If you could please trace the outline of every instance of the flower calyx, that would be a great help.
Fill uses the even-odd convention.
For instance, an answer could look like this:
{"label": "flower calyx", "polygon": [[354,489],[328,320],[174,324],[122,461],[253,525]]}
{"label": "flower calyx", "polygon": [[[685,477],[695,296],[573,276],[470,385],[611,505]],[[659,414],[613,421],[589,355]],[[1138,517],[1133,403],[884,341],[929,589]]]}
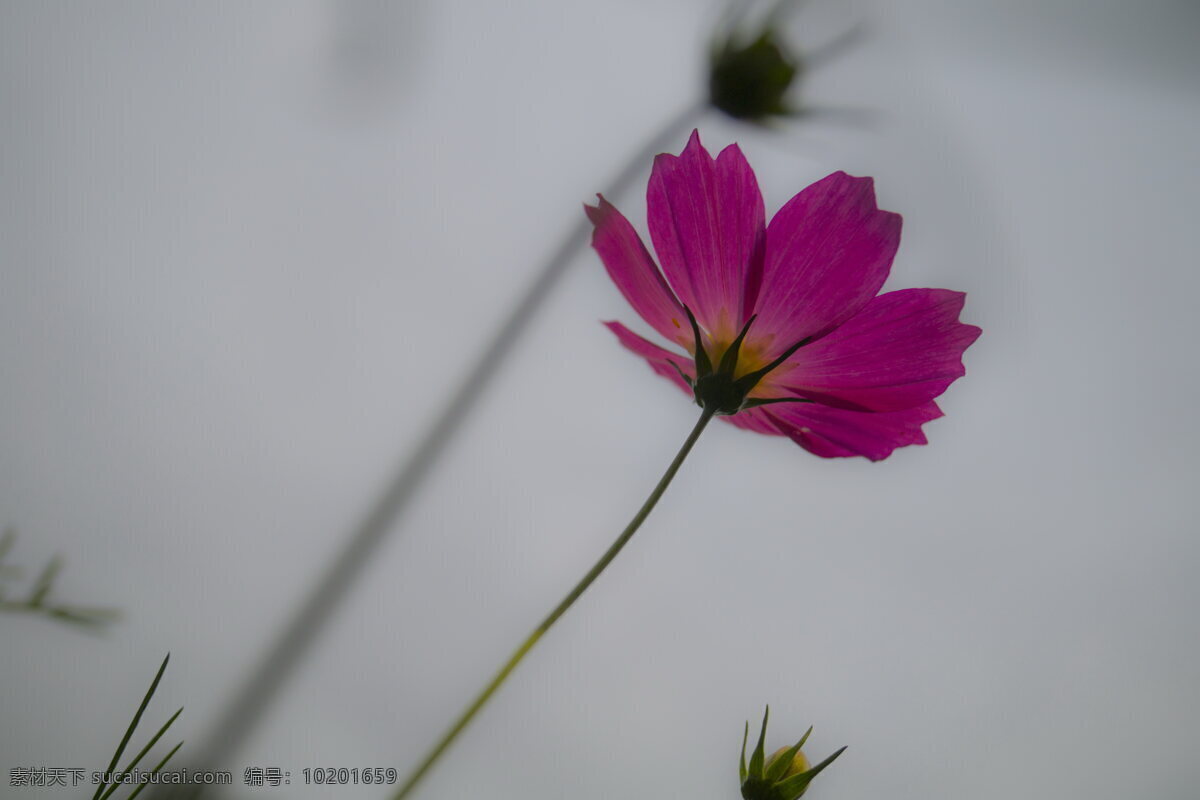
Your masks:
{"label": "flower calyx", "polygon": [[713,361],[705,347],[700,328],[691,310],[684,306],[693,332],[696,374],[694,379],[672,362],[679,374],[692,389],[697,405],[717,415],[733,415],[740,411],[762,405],[783,402],[811,402],[800,398],[750,398],[749,394],[767,374],[783,363],[798,349],[809,342],[808,338],[796,343],[766,366],[740,376],[736,376],[738,357],[742,343],[757,316],[751,316],[738,335],[722,354],[718,365],[714,368]]}
{"label": "flower calyx", "polygon": [[745,751],[749,731],[748,722],[745,731],[739,768],[742,797],[746,800],[795,800],[804,794],[812,780],[843,753],[847,747],[841,748],[815,766],[811,766],[801,750],[812,731],[811,727],[794,746],[781,748],[769,758],[765,757],[764,745],[769,711],[769,707],[764,715],[759,740],[747,766]]}

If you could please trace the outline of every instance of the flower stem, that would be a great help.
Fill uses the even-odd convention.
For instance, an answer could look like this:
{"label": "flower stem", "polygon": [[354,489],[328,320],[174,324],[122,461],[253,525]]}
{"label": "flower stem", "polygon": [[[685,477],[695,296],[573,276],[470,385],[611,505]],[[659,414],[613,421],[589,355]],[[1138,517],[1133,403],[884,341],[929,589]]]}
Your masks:
{"label": "flower stem", "polygon": [[[581,213],[499,327],[491,336],[457,386],[449,391],[436,417],[423,427],[426,433],[343,543],[340,550],[302,600],[285,627],[229,703],[202,746],[195,770],[221,767],[240,746],[268,710],[301,659],[305,655],[355,581],[399,519],[464,419],[468,416],[509,353],[587,239],[592,226]],[[684,107],[651,134],[604,188],[607,196],[619,195],[642,173],[648,161],[700,118],[708,106],[699,100]],[[201,794],[198,787],[191,797]]]}
{"label": "flower stem", "polygon": [[394,796],[394,800],[402,800],[410,794],[424,776],[535,645],[551,627],[575,602],[607,567],[630,540],[654,508],[712,417],[714,412],[706,408],[681,448],[647,499],[627,526],[588,572],[518,647],[490,681],[431,750]]}

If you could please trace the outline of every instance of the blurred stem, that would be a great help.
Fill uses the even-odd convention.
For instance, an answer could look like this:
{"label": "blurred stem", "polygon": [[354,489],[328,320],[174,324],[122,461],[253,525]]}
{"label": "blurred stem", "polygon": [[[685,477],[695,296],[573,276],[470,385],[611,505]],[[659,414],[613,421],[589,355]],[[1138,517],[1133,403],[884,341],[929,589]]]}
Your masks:
{"label": "blurred stem", "polygon": [[575,586],[519,646],[475,699],[460,716],[408,778],[393,798],[399,800],[408,797],[423,777],[504,682],[525,656],[551,627],[574,603],[605,569],[630,540],[655,507],[713,415],[713,411],[705,409],[681,448],[647,499],[627,526],[596,563]]}
{"label": "blurred stem", "polygon": [[0,613],[24,613],[42,616],[73,624],[82,628],[99,630],[105,625],[120,619],[121,613],[116,609],[62,605],[50,606],[43,604],[34,605],[27,602],[0,600]]}
{"label": "blurred stem", "polygon": [[[114,609],[68,605],[49,602],[57,578],[63,567],[63,559],[55,554],[39,574],[25,598],[21,600],[10,599],[5,591],[5,587],[0,584],[0,613],[23,613],[42,616],[97,630],[120,617],[120,613]],[[17,534],[10,527],[0,534],[0,580],[11,577],[19,577],[21,569],[2,562],[15,543]]]}
{"label": "blurred stem", "polygon": [[[284,629],[220,717],[209,740],[199,749],[202,766],[220,765],[240,745],[266,711],[335,608],[400,517],[421,484],[528,325],[586,240],[591,226],[581,212],[573,225],[521,296],[470,367],[455,390],[450,392],[436,419],[423,427],[426,434],[314,585]],[[606,195],[617,196],[645,170],[648,162],[688,128],[695,125],[708,105],[698,101],[682,109],[651,134],[605,188]]]}

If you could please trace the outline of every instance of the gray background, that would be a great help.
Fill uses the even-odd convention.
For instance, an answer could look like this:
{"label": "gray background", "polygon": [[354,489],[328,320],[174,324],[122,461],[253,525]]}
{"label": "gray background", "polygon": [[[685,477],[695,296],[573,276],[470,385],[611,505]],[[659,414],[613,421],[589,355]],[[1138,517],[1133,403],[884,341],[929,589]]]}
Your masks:
{"label": "gray background", "polygon": [[[815,724],[811,755],[851,748],[809,795],[824,798],[1195,797],[1198,688],[1197,490],[1196,223],[1200,182],[1200,10],[1191,2],[812,2],[792,27],[797,41],[814,47],[863,22],[866,35],[812,73],[803,90],[814,105],[875,111],[870,119],[823,116],[762,131],[710,116],[700,130],[712,150],[738,140],[758,173],[770,211],[832,169],[876,176],[880,205],[905,214],[905,237],[888,287],[943,286],[969,292],[965,319],[985,328],[924,447],[903,449],[886,462],[822,461],[787,443],[715,425],[635,542],[536,651],[423,787],[422,797],[734,797],[742,723],[772,704],[774,746]],[[569,224],[652,129],[696,93],[703,46],[719,8],[687,0],[502,3],[0,3],[0,520],[22,533],[12,559],[33,569],[56,551],[68,556],[60,597],[121,607],[127,617],[103,636],[80,635],[46,620],[0,617],[0,795],[49,796],[6,786],[11,766],[102,767],[165,650],[174,658],[149,720],[187,704],[175,734],[200,743],[233,689],[434,414],[442,397]],[[636,321],[591,252],[580,252],[564,284],[277,707],[231,766],[283,766],[294,785],[246,796],[383,797],[371,788],[305,790],[294,781],[305,766],[410,766],[511,647],[591,563],[641,501],[692,424],[696,409],[613,341],[598,319]],[[613,201],[644,231],[643,178]]]}

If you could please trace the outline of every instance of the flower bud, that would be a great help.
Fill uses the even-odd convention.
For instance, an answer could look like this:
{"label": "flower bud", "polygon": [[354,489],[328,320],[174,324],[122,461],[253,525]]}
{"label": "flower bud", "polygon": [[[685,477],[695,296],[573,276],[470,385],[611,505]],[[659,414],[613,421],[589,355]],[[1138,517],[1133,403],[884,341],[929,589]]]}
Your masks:
{"label": "flower bud", "polygon": [[713,46],[709,66],[709,101],[712,106],[737,119],[759,121],[792,113],[785,99],[787,91],[801,70],[801,62],[778,37],[776,29],[768,25],[755,36],[731,29]]}
{"label": "flower bud", "polygon": [[801,749],[812,732],[811,727],[795,745],[782,747],[773,753],[770,758],[764,758],[764,745],[769,712],[769,707],[765,713],[758,742],[747,766],[745,751],[749,728],[747,722],[739,771],[741,783],[741,794],[744,800],[795,800],[804,794],[812,780],[847,749],[843,746],[813,768]]}
{"label": "flower bud", "polygon": [[[811,765],[802,750],[796,750],[792,756],[791,763],[783,774],[784,779],[811,769]],[[771,772],[778,760],[786,754],[790,753],[791,748],[784,746],[778,749],[767,759],[765,767],[766,772]]]}

